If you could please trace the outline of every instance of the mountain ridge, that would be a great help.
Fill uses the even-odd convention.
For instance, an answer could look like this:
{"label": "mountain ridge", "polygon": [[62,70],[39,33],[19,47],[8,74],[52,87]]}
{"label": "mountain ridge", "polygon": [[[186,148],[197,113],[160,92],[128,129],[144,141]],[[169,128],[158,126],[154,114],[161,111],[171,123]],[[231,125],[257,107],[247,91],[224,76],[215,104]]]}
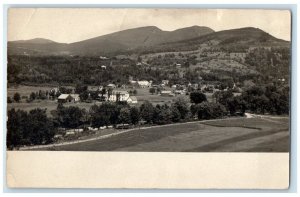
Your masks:
{"label": "mountain ridge", "polygon": [[209,27],[201,26],[192,26],[178,29],[171,31],[164,31],[155,26],[145,26],[136,28],[128,29],[80,41],[67,44],[68,43],[60,43],[47,39],[41,38],[37,38],[29,40],[13,41],[8,42],[8,49],[9,54],[26,53],[40,55],[38,54],[49,55],[82,55],[91,56],[103,54],[118,53],[128,52],[136,50],[144,50],[160,48],[161,49],[165,47],[167,51],[170,48],[184,45],[189,46],[189,45],[194,46],[210,41],[216,41],[220,45],[232,45],[236,44],[253,45],[257,45],[261,44],[270,45],[286,44],[290,42],[276,38],[260,29],[252,27],[247,27],[220,31],[216,32]]}

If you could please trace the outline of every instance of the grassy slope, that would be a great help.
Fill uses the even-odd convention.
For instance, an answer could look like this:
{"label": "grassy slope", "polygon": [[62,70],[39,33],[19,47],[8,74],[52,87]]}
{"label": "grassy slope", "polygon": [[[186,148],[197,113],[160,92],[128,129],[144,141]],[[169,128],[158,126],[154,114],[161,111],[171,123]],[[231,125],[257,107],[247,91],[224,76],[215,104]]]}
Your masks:
{"label": "grassy slope", "polygon": [[[204,124],[197,122],[179,125],[170,125],[159,128],[151,128],[143,130],[135,130],[131,132],[125,133],[105,139],[52,148],[47,150],[80,151],[130,151],[179,152],[289,152],[289,138],[288,119],[275,120],[279,122],[276,123],[256,118],[254,119],[230,119],[223,121],[214,121]],[[250,128],[254,127],[258,129]],[[216,126],[211,126],[215,124]]]}

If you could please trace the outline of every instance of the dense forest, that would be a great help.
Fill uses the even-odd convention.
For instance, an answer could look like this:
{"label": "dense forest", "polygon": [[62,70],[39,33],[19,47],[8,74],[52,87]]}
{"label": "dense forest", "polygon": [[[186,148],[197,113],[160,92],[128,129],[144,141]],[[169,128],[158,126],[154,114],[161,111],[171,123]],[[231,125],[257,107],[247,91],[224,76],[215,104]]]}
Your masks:
{"label": "dense forest", "polygon": [[[238,62],[248,69],[239,70],[232,68],[230,70],[230,65],[225,65],[217,70],[210,66],[214,62],[210,59],[205,60],[201,55],[192,55],[179,53],[175,55],[174,53],[155,56],[148,56],[133,58],[127,57],[123,58],[111,57],[113,58],[103,60],[98,57],[44,56],[37,57],[23,56],[8,56],[8,83],[23,83],[44,84],[42,83],[63,84],[107,85],[105,84],[113,83],[118,85],[127,84],[130,76],[137,80],[151,80],[155,83],[158,83],[165,79],[169,80],[170,84],[183,83],[200,83],[199,79],[206,81],[217,81],[221,82],[225,78],[232,78],[235,83],[242,83],[246,80],[252,80],[256,83],[261,84],[265,84],[273,80],[277,80],[283,78],[289,82],[290,66],[290,52],[288,48],[273,48],[269,50],[261,48],[250,51],[246,56],[243,62]],[[204,60],[208,63],[206,71],[199,67]],[[180,68],[176,67],[179,63]]]}

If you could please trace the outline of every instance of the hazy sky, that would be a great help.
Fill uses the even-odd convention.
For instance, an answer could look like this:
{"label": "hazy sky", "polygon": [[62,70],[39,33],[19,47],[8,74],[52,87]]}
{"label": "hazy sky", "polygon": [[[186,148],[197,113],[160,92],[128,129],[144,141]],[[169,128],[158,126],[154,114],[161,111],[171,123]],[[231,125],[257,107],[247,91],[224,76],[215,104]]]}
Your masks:
{"label": "hazy sky", "polygon": [[156,26],[163,30],[171,31],[180,28],[196,25],[209,27],[216,31],[250,26],[259,28],[278,38],[286,40],[290,40],[291,23],[290,13],[288,11],[270,10],[240,10],[200,9],[130,9],[86,8],[82,9],[78,8],[38,8],[34,9],[28,8],[10,8],[8,15],[8,40],[23,40],[35,38],[44,38],[59,42],[69,43],[87,39],[114,32],[130,28],[145,26]]}

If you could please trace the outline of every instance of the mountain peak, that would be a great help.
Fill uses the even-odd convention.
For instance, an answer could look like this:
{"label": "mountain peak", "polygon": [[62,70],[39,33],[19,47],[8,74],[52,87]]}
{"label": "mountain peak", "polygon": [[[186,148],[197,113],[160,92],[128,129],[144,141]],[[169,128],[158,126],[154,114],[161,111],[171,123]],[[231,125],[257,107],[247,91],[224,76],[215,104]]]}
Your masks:
{"label": "mountain peak", "polygon": [[57,43],[53,41],[48,39],[42,38],[33,38],[35,39],[23,40],[11,41],[11,43],[23,43],[38,44],[44,44]]}

